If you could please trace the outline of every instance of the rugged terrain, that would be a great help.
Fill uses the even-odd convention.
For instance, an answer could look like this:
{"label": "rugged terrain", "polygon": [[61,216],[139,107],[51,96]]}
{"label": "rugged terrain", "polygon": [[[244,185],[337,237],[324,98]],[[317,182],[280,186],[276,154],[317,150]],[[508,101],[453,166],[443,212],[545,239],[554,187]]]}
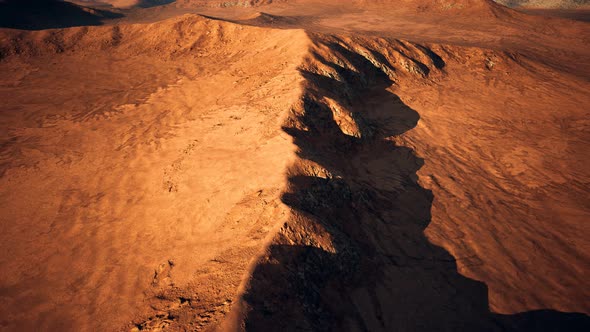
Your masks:
{"label": "rugged terrain", "polygon": [[590,23],[522,13],[486,0],[314,1],[186,1],[111,2],[114,6],[48,1],[43,5],[69,10],[58,19],[39,10],[25,20],[2,18],[0,33],[0,219],[0,328],[9,331],[309,330],[320,331],[587,331],[590,327],[590,249],[589,125]]}
{"label": "rugged terrain", "polygon": [[523,7],[546,8],[569,8],[586,7],[590,7],[590,4],[588,0],[495,0],[499,3],[507,6],[514,7]]}

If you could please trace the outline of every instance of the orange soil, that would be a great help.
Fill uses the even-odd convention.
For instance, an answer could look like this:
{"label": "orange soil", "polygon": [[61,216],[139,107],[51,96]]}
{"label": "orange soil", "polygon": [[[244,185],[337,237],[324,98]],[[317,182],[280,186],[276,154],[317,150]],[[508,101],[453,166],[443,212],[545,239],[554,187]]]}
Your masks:
{"label": "orange soil", "polygon": [[421,2],[407,0],[399,3],[351,1],[335,6],[325,1],[280,1],[261,7],[199,7],[190,1],[159,7],[131,10],[113,25],[33,31],[0,29],[0,147],[0,192],[2,232],[0,236],[0,327],[7,330],[353,330],[583,330],[589,325],[590,291],[585,277],[590,273],[588,162],[590,83],[589,23],[529,16],[483,0]]}

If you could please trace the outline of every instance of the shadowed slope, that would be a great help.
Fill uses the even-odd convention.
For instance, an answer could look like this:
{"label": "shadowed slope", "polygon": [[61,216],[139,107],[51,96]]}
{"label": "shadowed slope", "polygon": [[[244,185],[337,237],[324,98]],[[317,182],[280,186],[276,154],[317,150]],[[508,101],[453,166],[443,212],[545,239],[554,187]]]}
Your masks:
{"label": "shadowed slope", "polygon": [[91,26],[102,25],[104,20],[124,17],[121,14],[108,11],[88,8],[76,5],[71,3],[58,0],[8,0],[0,3],[0,27],[33,30],[37,30],[78,26]]}
{"label": "shadowed slope", "polygon": [[[432,193],[418,185],[416,173],[424,163],[410,148],[397,146],[392,138],[414,128],[420,116],[402,102],[389,88],[397,75],[402,75],[403,68],[391,66],[386,55],[364,49],[362,45],[335,37],[315,37],[315,55],[301,69],[307,80],[306,93],[285,129],[294,139],[300,159],[292,169],[289,189],[282,200],[292,208],[292,215],[274,239],[266,254],[255,268],[244,299],[246,304],[244,326],[247,331],[281,330],[288,331],[584,331],[590,328],[590,318],[583,314],[565,314],[548,310],[529,312],[516,315],[499,315],[489,312],[486,284],[463,277],[457,271],[456,261],[467,257],[453,257],[445,250],[430,243],[423,233],[431,219]],[[431,64],[418,63],[409,73],[425,75],[444,66],[439,57],[430,51]]]}
{"label": "shadowed slope", "polygon": [[134,7],[145,8],[160,6],[176,2],[176,0],[69,0],[71,2],[77,3],[81,5],[96,6],[111,6],[117,8],[130,8]]}
{"label": "shadowed slope", "polygon": [[587,8],[590,7],[590,2],[587,0],[496,0],[496,2],[500,3],[507,6],[514,7],[544,8],[570,8],[583,7]]}

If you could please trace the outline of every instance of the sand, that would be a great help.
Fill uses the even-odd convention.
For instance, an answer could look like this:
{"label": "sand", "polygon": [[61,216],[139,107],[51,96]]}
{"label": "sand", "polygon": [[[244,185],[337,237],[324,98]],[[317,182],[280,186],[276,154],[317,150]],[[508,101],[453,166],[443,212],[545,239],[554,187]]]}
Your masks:
{"label": "sand", "polygon": [[586,276],[590,273],[588,140],[590,56],[588,23],[513,11],[489,1],[426,1],[368,2],[286,1],[240,3],[220,8],[222,2],[182,1],[163,6],[114,10],[124,16],[81,25],[79,20],[62,20],[60,29],[0,29],[0,219],[0,327],[8,331],[308,330],[429,331],[486,330],[586,330],[590,325],[590,292]]}

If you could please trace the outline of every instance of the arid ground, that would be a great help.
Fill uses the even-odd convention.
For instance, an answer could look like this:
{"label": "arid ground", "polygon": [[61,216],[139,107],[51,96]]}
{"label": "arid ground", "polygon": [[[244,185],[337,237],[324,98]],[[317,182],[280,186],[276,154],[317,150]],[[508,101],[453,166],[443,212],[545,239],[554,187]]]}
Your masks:
{"label": "arid ground", "polygon": [[590,331],[590,23],[585,0],[573,6],[509,8],[488,0],[351,0],[103,1],[3,0],[0,9],[0,331]]}

